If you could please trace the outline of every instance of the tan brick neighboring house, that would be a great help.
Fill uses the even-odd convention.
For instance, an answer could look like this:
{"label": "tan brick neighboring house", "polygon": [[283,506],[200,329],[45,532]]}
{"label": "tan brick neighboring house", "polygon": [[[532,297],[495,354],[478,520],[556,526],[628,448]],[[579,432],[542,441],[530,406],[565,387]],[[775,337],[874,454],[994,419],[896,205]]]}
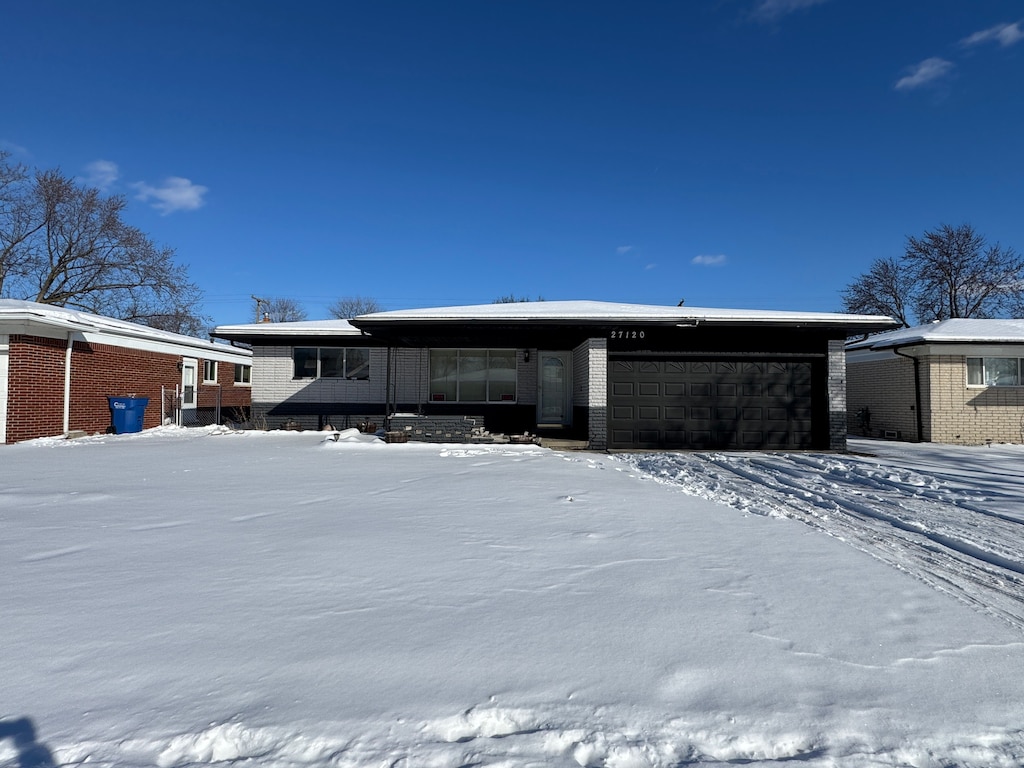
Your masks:
{"label": "tan brick neighboring house", "polygon": [[847,383],[848,425],[851,434],[916,441],[970,445],[991,442],[1024,443],[1024,319],[951,319],[928,325],[886,332],[847,344]]}
{"label": "tan brick neighboring house", "polygon": [[81,431],[91,433],[108,431],[113,423],[108,397],[148,398],[141,427],[156,427],[173,414],[185,425],[200,422],[211,423],[219,411],[221,419],[246,417],[251,403],[251,350],[162,331],[119,320],[26,301],[0,300],[0,444]]}

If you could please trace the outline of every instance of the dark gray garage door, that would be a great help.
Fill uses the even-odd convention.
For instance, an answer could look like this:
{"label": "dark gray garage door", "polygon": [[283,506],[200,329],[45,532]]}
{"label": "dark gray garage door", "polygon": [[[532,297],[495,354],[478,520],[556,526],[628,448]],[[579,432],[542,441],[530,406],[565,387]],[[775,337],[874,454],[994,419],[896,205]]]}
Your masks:
{"label": "dark gray garage door", "polygon": [[609,447],[615,449],[647,448],[680,449],[794,449],[812,447],[812,364],[808,361],[772,360],[739,360],[637,359],[609,356]]}

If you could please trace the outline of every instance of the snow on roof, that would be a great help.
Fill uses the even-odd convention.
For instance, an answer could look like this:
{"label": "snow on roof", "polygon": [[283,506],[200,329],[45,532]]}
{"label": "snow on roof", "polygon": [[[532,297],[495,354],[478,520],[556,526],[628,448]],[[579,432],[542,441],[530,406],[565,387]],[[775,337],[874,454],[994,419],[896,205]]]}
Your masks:
{"label": "snow on roof", "polygon": [[380,322],[497,321],[626,322],[662,321],[671,322],[703,321],[712,322],[749,322],[816,323],[832,325],[865,325],[892,324],[889,317],[831,313],[659,306],[595,301],[540,301],[401,310],[375,313],[359,316],[355,322],[376,323]]}
{"label": "snow on roof", "polygon": [[159,342],[241,357],[251,357],[251,351],[198,338],[161,330],[126,321],[67,308],[27,301],[10,299],[0,299],[0,323],[24,323],[42,325],[67,330]]}
{"label": "snow on roof", "polygon": [[333,319],[324,320],[287,322],[266,322],[251,324],[229,325],[217,326],[214,330],[214,335],[227,337],[252,335],[269,336],[315,336],[362,335],[362,331],[350,324],[347,320]]}
{"label": "snow on roof", "polygon": [[846,349],[881,349],[907,345],[933,343],[1024,343],[1024,319],[971,319],[957,318],[909,328],[904,328],[878,334],[863,340],[848,344]]}

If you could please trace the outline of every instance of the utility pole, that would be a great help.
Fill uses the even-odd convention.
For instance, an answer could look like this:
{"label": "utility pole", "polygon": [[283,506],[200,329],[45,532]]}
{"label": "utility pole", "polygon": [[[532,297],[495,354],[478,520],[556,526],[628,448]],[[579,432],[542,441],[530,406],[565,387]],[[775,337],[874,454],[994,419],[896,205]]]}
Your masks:
{"label": "utility pole", "polygon": [[269,306],[269,302],[265,299],[260,298],[252,294],[251,297],[256,303],[256,323],[263,322],[266,312],[261,309],[265,305]]}

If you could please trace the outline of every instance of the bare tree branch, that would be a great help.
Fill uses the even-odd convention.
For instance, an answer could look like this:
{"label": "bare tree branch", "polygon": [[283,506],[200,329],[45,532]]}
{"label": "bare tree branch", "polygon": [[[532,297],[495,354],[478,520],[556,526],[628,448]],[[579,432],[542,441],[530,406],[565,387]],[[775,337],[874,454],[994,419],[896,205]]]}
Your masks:
{"label": "bare tree branch", "polygon": [[341,297],[327,307],[332,317],[339,319],[350,319],[359,315],[379,312],[384,309],[375,299],[361,296]]}
{"label": "bare tree branch", "polygon": [[103,197],[98,190],[80,185],[57,170],[39,171],[30,177],[24,167],[10,164],[8,155],[0,153],[0,296],[15,297],[112,316],[183,333],[201,335],[209,321],[200,312],[202,293],[189,279],[186,267],[176,263],[174,249],[156,246],[143,232],[123,222],[122,214],[127,204],[122,196]]}
{"label": "bare tree branch", "polygon": [[1004,316],[1024,307],[1024,260],[1011,248],[987,244],[986,239],[967,224],[956,227],[945,224],[918,237],[908,236],[903,259],[881,259],[874,262],[869,271],[859,277],[841,293],[846,311],[888,314],[906,325],[950,318],[980,318]]}

